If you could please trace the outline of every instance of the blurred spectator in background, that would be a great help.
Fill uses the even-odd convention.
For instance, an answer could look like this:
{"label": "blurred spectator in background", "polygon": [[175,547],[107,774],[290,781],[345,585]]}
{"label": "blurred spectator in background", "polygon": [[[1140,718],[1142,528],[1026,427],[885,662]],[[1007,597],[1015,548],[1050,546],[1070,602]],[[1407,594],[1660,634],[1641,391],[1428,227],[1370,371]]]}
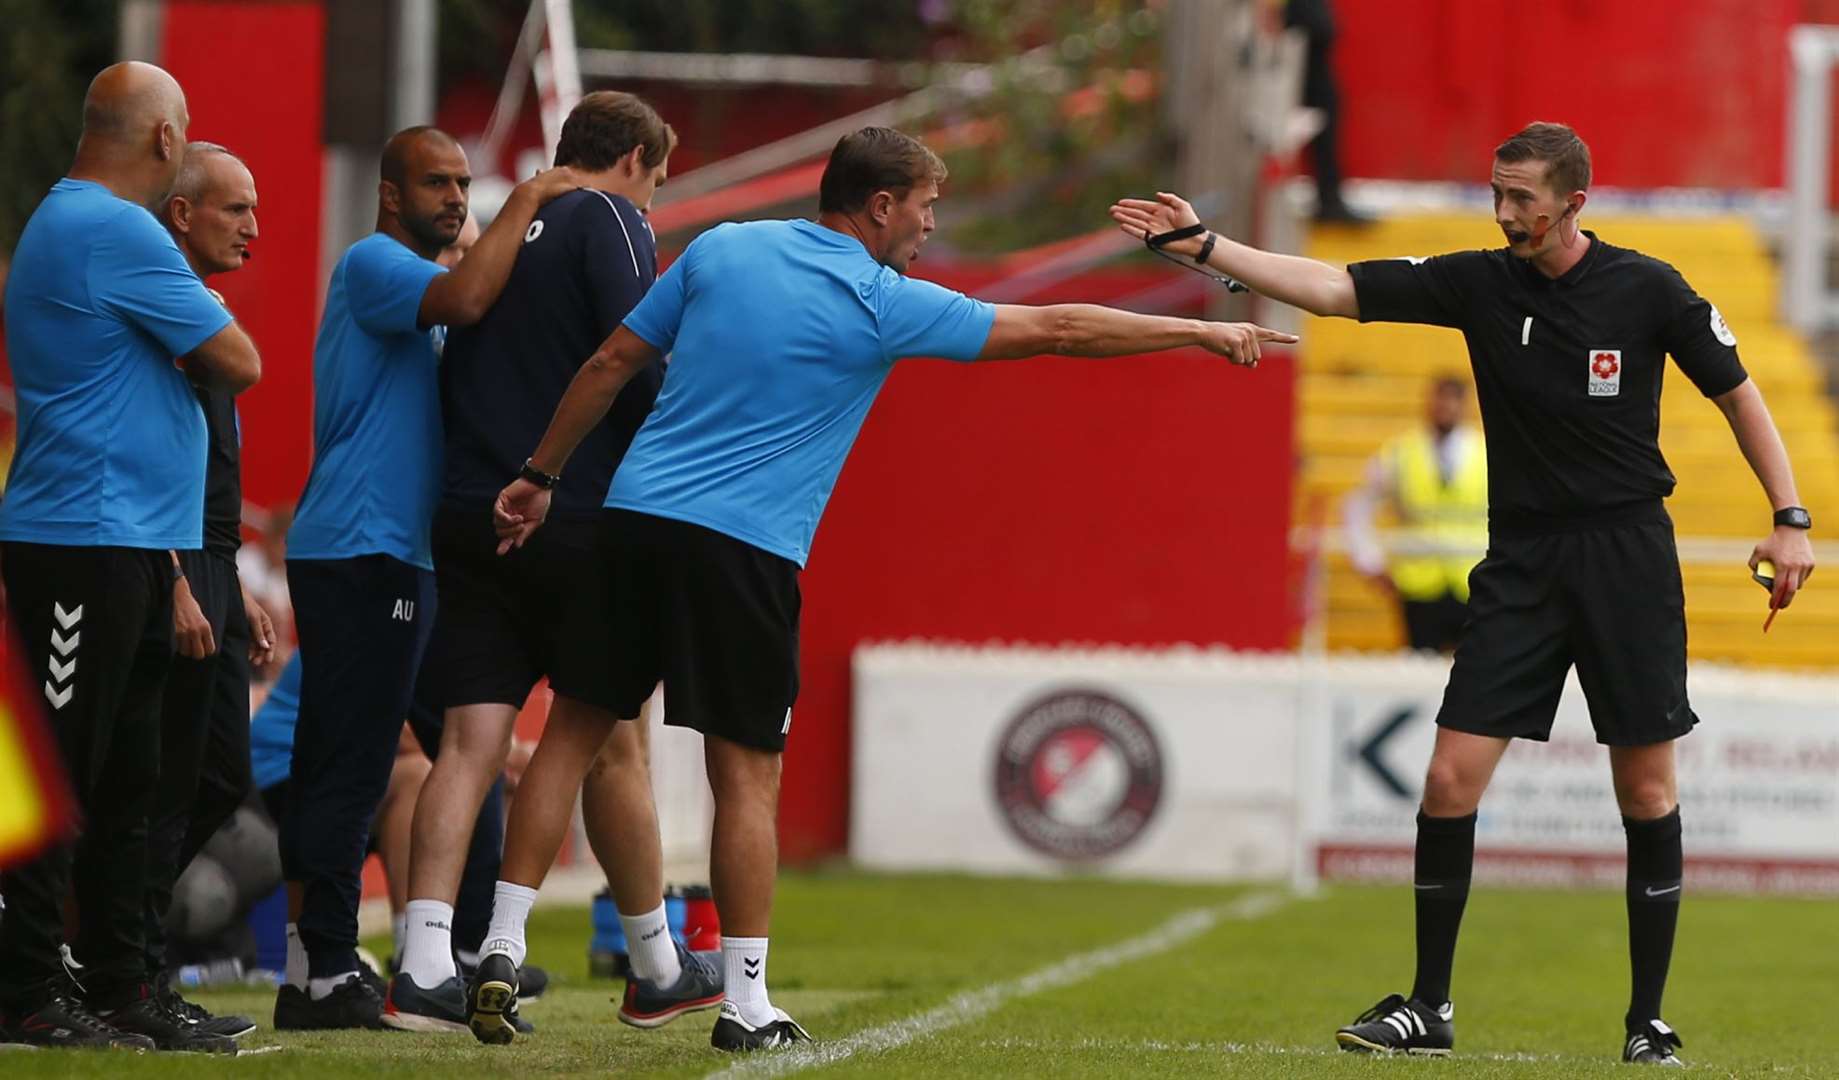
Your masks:
{"label": "blurred spectator in background", "polygon": [[[1487,456],[1480,431],[1468,423],[1468,383],[1452,376],[1440,378],[1432,386],[1425,427],[1392,438],[1370,462],[1364,484],[1349,495],[1345,505],[1350,557],[1356,569],[1400,602],[1409,645],[1415,650],[1453,651],[1467,618],[1468,575],[1487,549]],[[1373,525],[1380,504],[1390,503],[1405,535],[1388,562]]]}
{"label": "blurred spectator in background", "polygon": [[1302,100],[1304,106],[1320,110],[1323,126],[1310,144],[1316,181],[1318,221],[1348,224],[1366,224],[1370,219],[1352,210],[1344,201],[1341,187],[1342,175],[1339,157],[1339,98],[1338,81],[1332,69],[1332,47],[1336,31],[1331,0],[1286,0],[1283,13],[1284,26],[1304,31],[1307,44]]}

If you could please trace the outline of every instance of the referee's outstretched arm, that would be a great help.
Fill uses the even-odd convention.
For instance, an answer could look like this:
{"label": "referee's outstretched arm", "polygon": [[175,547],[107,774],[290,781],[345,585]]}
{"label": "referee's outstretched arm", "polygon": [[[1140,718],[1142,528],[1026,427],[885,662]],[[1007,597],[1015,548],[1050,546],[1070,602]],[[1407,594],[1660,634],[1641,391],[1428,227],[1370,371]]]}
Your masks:
{"label": "referee's outstretched arm", "polygon": [[[1311,259],[1262,251],[1217,235],[1205,265],[1238,280],[1256,293],[1320,316],[1360,317],[1353,279],[1346,269]],[[1156,200],[1122,198],[1109,209],[1122,231],[1139,240],[1200,223],[1192,206],[1178,195],[1160,191]],[[1209,233],[1165,244],[1164,251],[1191,258],[1199,253]]]}

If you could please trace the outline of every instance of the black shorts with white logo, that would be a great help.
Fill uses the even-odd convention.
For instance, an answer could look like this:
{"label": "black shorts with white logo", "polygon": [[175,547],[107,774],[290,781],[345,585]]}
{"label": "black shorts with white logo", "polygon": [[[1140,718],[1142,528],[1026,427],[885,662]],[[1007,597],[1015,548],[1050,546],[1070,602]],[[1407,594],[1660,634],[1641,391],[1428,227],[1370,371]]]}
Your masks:
{"label": "black shorts with white logo", "polygon": [[432,542],[439,606],[423,677],[422,700],[439,709],[478,704],[506,704],[520,708],[541,678],[554,678],[565,659],[559,645],[570,618],[569,608],[584,603],[602,611],[581,587],[599,557],[594,547],[596,518],[553,517],[521,547],[499,556],[490,508],[440,507],[432,524]]}
{"label": "black shorts with white logo", "polygon": [[1698,722],[1686,695],[1686,641],[1683,588],[1671,520],[1657,502],[1564,530],[1494,531],[1486,557],[1471,574],[1470,619],[1457,650],[1437,723],[1445,728],[1487,736],[1548,740],[1568,670],[1575,666],[1599,743],[1636,747],[1683,737]]}
{"label": "black shorts with white logo", "polygon": [[665,722],[766,751],[783,751],[798,690],[798,630],[801,601],[796,563],[700,525],[619,509],[604,510],[598,540],[599,559],[586,587],[599,603],[577,605],[561,652],[573,658],[551,678],[557,693],[608,709],[623,718],[633,718],[660,681],[665,687]]}

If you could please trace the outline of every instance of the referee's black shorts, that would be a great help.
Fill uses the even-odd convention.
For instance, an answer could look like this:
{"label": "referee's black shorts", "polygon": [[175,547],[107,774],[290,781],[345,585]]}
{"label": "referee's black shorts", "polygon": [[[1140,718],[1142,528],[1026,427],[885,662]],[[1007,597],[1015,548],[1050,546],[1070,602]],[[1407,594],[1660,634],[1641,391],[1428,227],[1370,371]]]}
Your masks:
{"label": "referee's black shorts", "polygon": [[665,724],[687,727],[749,747],[776,752],[783,751],[798,690],[798,630],[801,601],[796,563],[700,525],[619,509],[607,509],[601,518],[596,571],[587,588],[596,602],[574,606],[563,650],[566,660],[550,679],[557,693],[609,709],[619,717],[633,718],[661,680],[665,696]]}
{"label": "referee's black shorts", "polygon": [[499,557],[490,507],[440,507],[431,527],[439,608],[422,677],[431,681],[420,697],[438,709],[480,704],[504,704],[520,708],[541,678],[555,677],[564,654],[559,649],[573,606],[589,602],[600,614],[609,614],[583,590],[600,557],[595,547],[597,517],[552,517],[521,547]]}
{"label": "referee's black shorts", "polygon": [[1439,727],[1488,736],[1548,740],[1568,670],[1575,664],[1599,743],[1612,746],[1636,746],[1665,742],[1687,734],[1697,722],[1687,696],[1684,597],[1672,522],[1657,502],[1565,530],[1494,530],[1487,555],[1471,574],[1470,620],[1459,643],[1438,720]]}

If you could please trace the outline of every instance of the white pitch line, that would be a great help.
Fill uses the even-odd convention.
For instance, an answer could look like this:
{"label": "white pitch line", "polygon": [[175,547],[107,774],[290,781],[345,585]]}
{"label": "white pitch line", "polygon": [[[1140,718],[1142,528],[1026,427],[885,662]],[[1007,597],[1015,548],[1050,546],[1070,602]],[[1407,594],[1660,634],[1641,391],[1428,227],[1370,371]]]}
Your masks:
{"label": "white pitch line", "polygon": [[1168,951],[1203,934],[1221,922],[1258,919],[1287,903],[1285,894],[1260,891],[1220,907],[1189,910],[1176,915],[1143,935],[1068,958],[1019,978],[960,993],[938,1007],[837,1040],[800,1045],[786,1050],[758,1052],[709,1077],[775,1077],[835,1064],[860,1054],[884,1052],[985,1017],[1009,1001],[1076,984],[1117,966]]}

